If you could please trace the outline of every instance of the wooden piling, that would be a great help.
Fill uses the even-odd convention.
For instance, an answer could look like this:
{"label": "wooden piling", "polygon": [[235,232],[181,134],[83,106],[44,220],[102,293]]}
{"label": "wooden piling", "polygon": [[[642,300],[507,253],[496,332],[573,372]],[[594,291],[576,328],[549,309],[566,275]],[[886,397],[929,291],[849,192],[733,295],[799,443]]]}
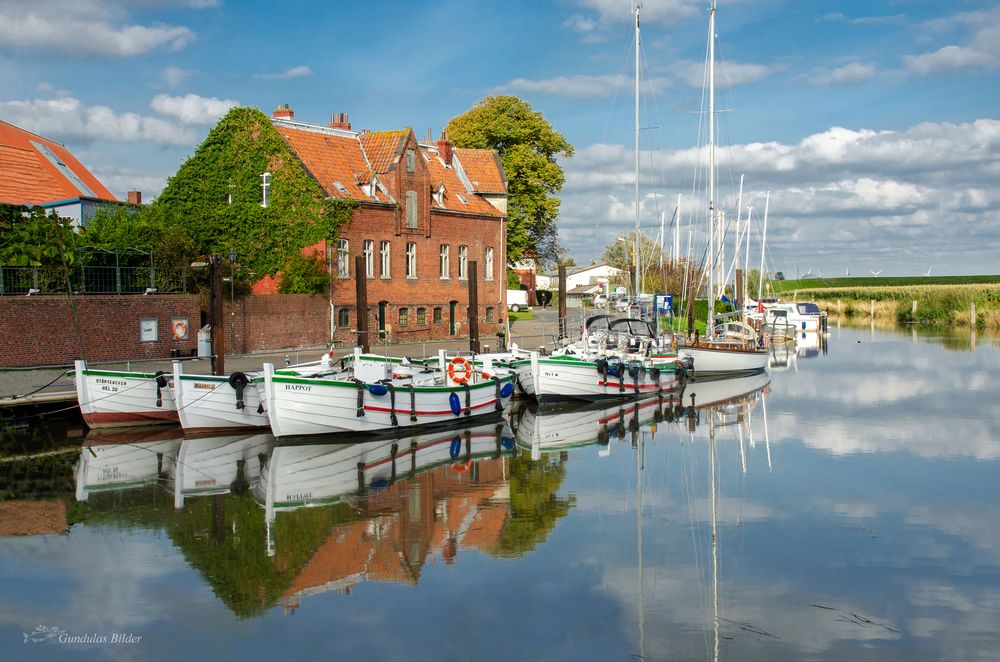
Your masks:
{"label": "wooden piling", "polygon": [[977,323],[976,310],[976,306],[975,302],[970,302],[970,327],[974,329],[976,327]]}
{"label": "wooden piling", "polygon": [[480,353],[478,306],[478,292],[477,261],[472,260],[468,264],[468,286],[469,308],[468,312],[469,330],[469,343],[470,351],[476,353]]}
{"label": "wooden piling", "polygon": [[366,353],[370,351],[368,328],[367,284],[365,258],[362,254],[355,257],[356,304],[357,332],[358,333],[357,344]]}
{"label": "wooden piling", "polygon": [[875,313],[875,300],[870,300],[870,317],[874,319]]}
{"label": "wooden piling", "polygon": [[567,295],[566,278],[566,267],[561,264],[558,268],[559,289],[558,290],[559,301],[558,316],[558,337],[560,340],[566,337],[567,315],[567,304],[566,299]]}
{"label": "wooden piling", "polygon": [[225,364],[224,312],[223,307],[224,296],[222,286],[222,259],[220,254],[214,254],[209,257],[210,281],[209,322],[212,328],[211,335],[212,358],[211,363],[212,374],[217,376],[225,374]]}

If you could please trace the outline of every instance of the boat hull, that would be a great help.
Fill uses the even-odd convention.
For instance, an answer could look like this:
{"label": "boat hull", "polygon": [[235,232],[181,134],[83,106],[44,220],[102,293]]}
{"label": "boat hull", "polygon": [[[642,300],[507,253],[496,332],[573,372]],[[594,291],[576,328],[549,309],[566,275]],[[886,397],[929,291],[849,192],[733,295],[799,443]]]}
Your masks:
{"label": "boat hull", "polygon": [[768,364],[770,353],[767,349],[749,350],[730,348],[707,347],[685,347],[681,353],[691,358],[693,362],[695,378],[704,375],[729,375],[746,374],[764,371]]}
{"label": "boat hull", "polygon": [[[412,402],[408,388],[397,388],[394,403],[391,393],[375,394],[370,390],[373,385],[335,379],[311,378],[275,373],[271,364],[265,364],[264,376],[267,413],[273,434],[278,438],[351,432],[381,434],[415,427],[448,424],[457,425],[501,410],[510,402],[514,378],[511,374],[464,388],[460,386],[415,386]],[[452,408],[453,394],[458,400],[458,414]]]}
{"label": "boat hull", "polygon": [[174,363],[174,395],[178,411],[179,421],[187,433],[224,433],[239,430],[267,429],[270,424],[266,413],[263,408],[260,392],[264,382],[261,377],[248,376],[248,383],[243,390],[243,408],[237,408],[237,392],[226,376],[184,374],[181,364]]}
{"label": "boat hull", "polygon": [[637,398],[646,395],[671,392],[679,388],[680,380],[673,364],[666,364],[658,369],[660,377],[656,378],[652,370],[644,367],[637,376],[626,370],[621,377],[601,374],[597,362],[578,359],[534,357],[532,361],[532,379],[530,385],[534,396],[540,402],[553,402],[563,400],[574,400],[593,401]]}
{"label": "boat hull", "polygon": [[178,423],[179,419],[169,375],[162,375],[164,385],[160,387],[155,374],[127,371],[96,370],[87,368],[86,361],[78,360],[75,365],[74,378],[80,410],[86,424],[91,428],[106,428],[142,425]]}

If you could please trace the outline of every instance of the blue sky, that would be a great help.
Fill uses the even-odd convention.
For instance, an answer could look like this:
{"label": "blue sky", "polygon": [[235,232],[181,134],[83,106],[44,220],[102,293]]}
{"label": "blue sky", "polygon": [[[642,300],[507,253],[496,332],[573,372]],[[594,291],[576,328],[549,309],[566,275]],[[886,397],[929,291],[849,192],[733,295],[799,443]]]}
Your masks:
{"label": "blue sky", "polygon": [[[136,187],[150,200],[231,104],[255,106],[267,112],[288,102],[302,121],[325,124],[332,112],[349,112],[354,129],[382,130],[412,126],[419,136],[434,132],[485,95],[510,92],[527,100],[576,146],[577,154],[563,163],[567,176],[559,225],[566,253],[583,263],[634,224],[631,116],[632,37],[629,0],[479,1],[420,3],[384,0],[366,3],[304,2],[283,4],[210,0],[5,0],[0,5],[0,118],[65,143],[118,196]],[[759,222],[766,190],[772,191],[768,230],[768,268],[790,274],[820,271],[825,275],[909,274],[1000,273],[1000,191],[1000,8],[985,0],[833,2],[722,1],[718,11],[720,139],[720,179],[727,184],[744,174],[745,196]],[[700,104],[707,26],[707,0],[645,0],[642,11],[643,105],[641,225],[655,235],[661,211],[671,217],[678,192],[684,194],[682,218],[700,228],[704,204],[691,186],[698,163]],[[721,199],[726,210],[735,210],[735,190],[726,184]]]}

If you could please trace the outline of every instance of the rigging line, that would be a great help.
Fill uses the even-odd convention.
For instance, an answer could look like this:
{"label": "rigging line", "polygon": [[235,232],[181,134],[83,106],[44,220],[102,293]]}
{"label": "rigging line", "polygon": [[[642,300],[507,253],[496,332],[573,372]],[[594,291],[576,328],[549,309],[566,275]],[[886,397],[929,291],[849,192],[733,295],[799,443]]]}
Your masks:
{"label": "rigging line", "polygon": [[59,380],[69,375],[69,371],[63,371],[56,376],[53,380],[42,386],[37,388],[34,390],[22,395],[16,396],[12,396],[11,399],[14,400],[28,397],[54,384]]}

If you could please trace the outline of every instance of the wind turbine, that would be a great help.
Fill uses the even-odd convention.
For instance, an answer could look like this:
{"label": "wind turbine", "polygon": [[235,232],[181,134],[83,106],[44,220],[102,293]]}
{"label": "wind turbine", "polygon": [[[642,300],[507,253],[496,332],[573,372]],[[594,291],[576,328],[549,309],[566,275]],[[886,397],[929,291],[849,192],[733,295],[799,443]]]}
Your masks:
{"label": "wind turbine", "polygon": [[930,276],[933,266],[930,266],[928,270],[924,275],[925,276]]}
{"label": "wind turbine", "polygon": [[870,270],[870,273],[874,276],[876,277],[880,275],[884,269],[879,269],[881,270],[875,271]]}

